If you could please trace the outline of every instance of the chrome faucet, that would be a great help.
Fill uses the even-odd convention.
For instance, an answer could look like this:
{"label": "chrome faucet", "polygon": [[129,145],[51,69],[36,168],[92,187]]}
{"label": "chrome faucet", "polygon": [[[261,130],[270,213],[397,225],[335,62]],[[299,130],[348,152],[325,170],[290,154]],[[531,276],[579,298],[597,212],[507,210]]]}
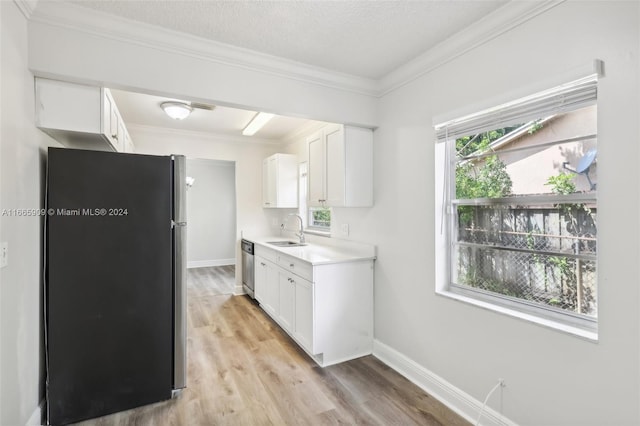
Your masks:
{"label": "chrome faucet", "polygon": [[303,230],[303,221],[300,215],[293,213],[291,213],[287,215],[287,217],[292,216],[294,216],[298,218],[300,224],[300,228],[299,233],[294,234],[299,238],[300,245],[305,243],[305,236]]}

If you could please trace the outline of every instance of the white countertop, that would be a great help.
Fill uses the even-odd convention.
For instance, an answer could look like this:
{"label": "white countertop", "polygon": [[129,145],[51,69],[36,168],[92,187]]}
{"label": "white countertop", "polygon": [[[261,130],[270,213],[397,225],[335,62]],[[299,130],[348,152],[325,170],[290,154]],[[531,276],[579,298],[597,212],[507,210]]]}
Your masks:
{"label": "white countertop", "polygon": [[297,239],[285,238],[279,236],[263,237],[257,237],[246,236],[242,237],[266,248],[292,256],[307,262],[313,265],[317,265],[357,261],[368,260],[375,260],[376,256],[375,251],[375,246],[342,240],[333,240],[328,244],[308,243],[304,246],[284,247],[275,246],[267,243],[277,241],[297,241]]}

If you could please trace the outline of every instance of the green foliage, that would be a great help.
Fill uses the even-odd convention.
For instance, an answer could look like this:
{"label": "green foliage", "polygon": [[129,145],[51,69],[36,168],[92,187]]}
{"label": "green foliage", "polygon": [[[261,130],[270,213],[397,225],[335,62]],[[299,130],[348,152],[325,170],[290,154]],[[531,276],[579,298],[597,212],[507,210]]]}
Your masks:
{"label": "green foliage", "polygon": [[538,120],[529,128],[528,133],[530,135],[531,135],[543,128],[544,126],[541,122],[540,124],[540,120]]}
{"label": "green foliage", "polygon": [[519,124],[517,125],[494,130],[470,136],[463,137],[456,140],[456,152],[458,156],[463,157],[485,150],[491,143],[523,125]]}
{"label": "green foliage", "polygon": [[326,208],[327,209],[314,209],[312,212],[312,222],[311,226],[320,227],[324,227],[329,228],[331,221],[331,213],[330,209]]}
{"label": "green foliage", "polygon": [[574,176],[571,174],[563,173],[557,174],[559,175],[549,177],[544,185],[551,186],[551,191],[556,194],[561,194],[565,195],[570,194],[576,192],[576,186],[573,180]]}
{"label": "green foliage", "polygon": [[[456,169],[456,198],[460,199],[479,198],[498,198],[507,196],[511,194],[512,186],[512,181],[506,170],[506,165],[494,155],[487,158],[483,164],[475,166],[471,163],[459,164]],[[460,220],[464,223],[468,223],[472,220],[473,208],[469,206],[459,206]]]}
{"label": "green foliage", "polygon": [[510,177],[506,170],[506,165],[494,155],[487,158],[484,164],[476,166],[470,163],[459,165],[456,170],[456,198],[462,199],[467,198],[497,198],[507,196],[511,194],[512,182]]}

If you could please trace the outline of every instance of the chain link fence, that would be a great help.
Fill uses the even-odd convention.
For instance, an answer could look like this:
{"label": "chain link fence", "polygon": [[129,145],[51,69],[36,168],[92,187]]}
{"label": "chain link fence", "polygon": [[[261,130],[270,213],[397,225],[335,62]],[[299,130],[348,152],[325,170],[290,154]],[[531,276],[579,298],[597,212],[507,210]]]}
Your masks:
{"label": "chain link fence", "polygon": [[458,206],[458,230],[453,259],[454,279],[457,284],[480,289],[589,316],[596,316],[597,307],[596,253],[597,247],[596,210],[586,205],[574,205],[566,204],[550,208],[499,206]]}

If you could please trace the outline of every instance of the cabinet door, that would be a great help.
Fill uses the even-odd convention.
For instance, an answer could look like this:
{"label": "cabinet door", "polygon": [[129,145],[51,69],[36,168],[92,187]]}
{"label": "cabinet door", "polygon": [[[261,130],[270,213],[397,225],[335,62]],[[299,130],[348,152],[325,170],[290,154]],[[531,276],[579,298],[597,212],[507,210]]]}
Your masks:
{"label": "cabinet door", "polygon": [[307,176],[308,188],[308,206],[321,206],[325,199],[325,192],[324,187],[325,183],[325,146],[321,131],[307,138],[308,148],[308,172]]}
{"label": "cabinet door", "polygon": [[344,131],[342,126],[337,125],[335,126],[327,126],[324,137],[325,145],[326,163],[325,167],[326,173],[326,204],[329,206],[343,206],[345,198],[345,148]]}
{"label": "cabinet door", "polygon": [[274,317],[278,315],[280,309],[279,292],[279,275],[277,267],[269,261],[265,260],[266,268],[266,295],[265,293],[266,301],[266,309],[269,314]]}
{"label": "cabinet door", "polygon": [[130,136],[127,130],[125,128],[124,139],[124,152],[131,153],[135,152],[135,148],[132,141]]}
{"label": "cabinet door", "polygon": [[262,191],[263,197],[263,207],[270,207],[270,199],[269,176],[269,158],[263,160],[262,171],[262,185],[263,193]]}
{"label": "cabinet door", "polygon": [[120,123],[118,111],[110,92],[108,89],[104,89],[103,108],[103,132],[116,151],[118,150],[119,141],[118,139],[118,135]]}
{"label": "cabinet door", "polygon": [[296,155],[282,154],[277,154],[275,181],[276,195],[275,193],[276,206],[280,208],[298,208],[298,158]]}
{"label": "cabinet door", "polygon": [[119,113],[117,114],[118,118],[118,127],[117,138],[116,151],[121,152],[125,152],[125,139],[126,129],[124,125],[124,122],[121,117]]}
{"label": "cabinet door", "polygon": [[278,170],[278,159],[275,157],[269,157],[267,178],[268,184],[268,197],[269,203],[271,207],[278,207],[277,192]]}
{"label": "cabinet door", "polygon": [[266,293],[267,295],[268,287],[267,279],[266,260],[263,258],[258,256],[254,256],[254,285],[255,297],[261,304],[265,304],[267,300]]}
{"label": "cabinet door", "polygon": [[273,156],[263,160],[263,207],[277,207],[276,187],[277,183],[277,159]]}
{"label": "cabinet door", "polygon": [[289,332],[293,330],[295,294],[295,283],[289,274],[280,272],[279,277],[279,313],[278,317],[283,328]]}
{"label": "cabinet door", "polygon": [[313,284],[307,280],[298,277],[294,278],[295,295],[294,328],[294,336],[301,345],[310,353],[315,354],[313,343],[314,303],[313,288]]}

